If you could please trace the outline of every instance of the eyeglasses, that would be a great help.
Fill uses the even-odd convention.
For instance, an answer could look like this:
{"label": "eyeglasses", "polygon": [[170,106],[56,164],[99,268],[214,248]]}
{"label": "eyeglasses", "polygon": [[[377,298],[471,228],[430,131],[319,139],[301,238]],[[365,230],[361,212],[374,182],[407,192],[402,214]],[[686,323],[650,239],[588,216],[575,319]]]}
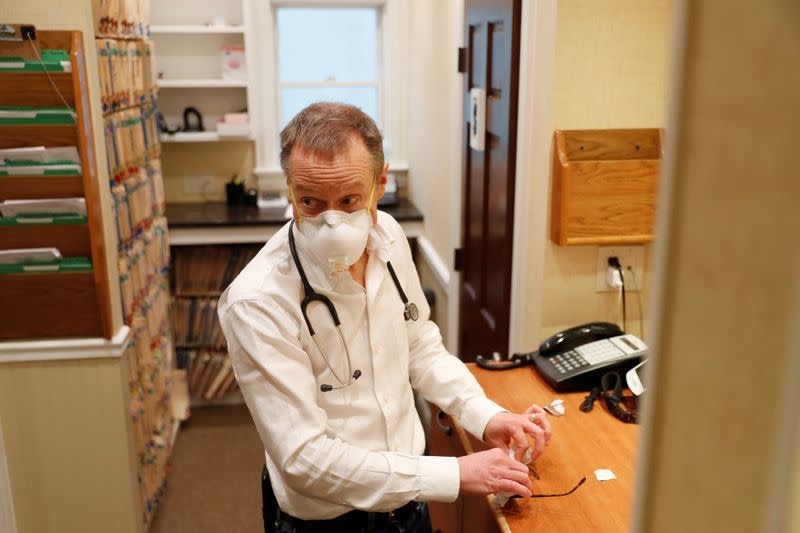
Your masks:
{"label": "eyeglasses", "polygon": [[[572,489],[566,492],[555,494],[534,494],[529,498],[559,497],[569,495],[576,491],[579,487],[585,483],[587,477],[583,477]],[[537,480],[540,480],[540,477],[534,466],[528,464],[529,475]],[[522,498],[522,497],[515,495],[511,498]]]}

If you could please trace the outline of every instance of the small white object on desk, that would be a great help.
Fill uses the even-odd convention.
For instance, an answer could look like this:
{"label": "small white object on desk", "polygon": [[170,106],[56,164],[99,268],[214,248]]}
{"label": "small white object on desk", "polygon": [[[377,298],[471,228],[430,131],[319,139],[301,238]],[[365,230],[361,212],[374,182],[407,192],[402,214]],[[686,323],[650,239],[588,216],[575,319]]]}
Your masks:
{"label": "small white object on desk", "polygon": [[555,399],[550,404],[546,405],[543,409],[549,413],[555,416],[562,416],[565,414],[565,410],[562,399]]}
{"label": "small white object on desk", "polygon": [[604,481],[616,479],[615,474],[609,469],[596,469],[594,473],[598,481]]}

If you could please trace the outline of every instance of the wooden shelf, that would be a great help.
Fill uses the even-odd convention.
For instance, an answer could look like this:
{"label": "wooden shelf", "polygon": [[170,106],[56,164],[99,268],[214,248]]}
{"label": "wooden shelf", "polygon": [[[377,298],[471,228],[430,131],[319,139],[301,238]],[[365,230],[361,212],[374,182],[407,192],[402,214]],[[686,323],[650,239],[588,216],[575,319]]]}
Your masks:
{"label": "wooden shelf", "polygon": [[640,244],[652,241],[658,176],[661,162],[660,129],[620,129],[616,130],[582,130],[556,131],[554,135],[551,198],[551,240],[560,245],[605,244]]}
{"label": "wooden shelf", "polygon": [[10,274],[0,275],[0,292],[3,296],[4,305],[0,306],[0,340],[13,340],[67,337],[105,337],[98,307],[94,272],[73,272],[67,273]]}
{"label": "wooden shelf", "polygon": [[34,248],[45,247],[57,247],[64,257],[91,257],[91,243],[87,224],[28,224],[22,225],[4,226],[0,231],[0,249]]}
{"label": "wooden shelf", "polygon": [[158,87],[163,89],[178,88],[192,88],[196,89],[211,88],[247,88],[248,84],[246,81],[217,79],[158,79]]}
{"label": "wooden shelf", "polygon": [[62,175],[60,176],[0,176],[0,201],[11,199],[35,199],[83,197],[83,177],[79,175]]}
{"label": "wooden shelf", "polygon": [[[0,77],[0,102],[5,106],[63,107],[64,103],[53,88],[45,73],[41,72],[1,72]],[[50,77],[58,90],[70,106],[74,108],[74,97],[71,73],[50,72]]]}
{"label": "wooden shelf", "polygon": [[79,137],[76,125],[0,125],[0,148],[30,147],[41,146],[51,147],[62,146],[79,146]]}
{"label": "wooden shelf", "polygon": [[160,138],[162,143],[185,143],[208,142],[239,142],[252,140],[252,136],[233,136],[221,135],[213,131],[208,131],[204,132],[179,132],[175,134],[162,134]]}
{"label": "wooden shelf", "polygon": [[194,25],[150,25],[150,32],[152,34],[215,34],[243,34],[245,30],[244,26],[239,25],[235,26],[216,26]]}

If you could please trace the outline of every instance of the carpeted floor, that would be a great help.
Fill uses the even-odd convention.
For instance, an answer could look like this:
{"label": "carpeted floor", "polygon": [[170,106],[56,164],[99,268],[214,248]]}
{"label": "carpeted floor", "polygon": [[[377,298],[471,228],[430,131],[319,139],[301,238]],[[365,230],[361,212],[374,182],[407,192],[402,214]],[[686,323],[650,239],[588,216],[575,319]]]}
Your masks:
{"label": "carpeted floor", "polygon": [[190,419],[182,423],[172,455],[172,466],[168,477],[166,490],[151,528],[151,533],[253,533],[262,531],[260,475],[264,462],[263,447],[246,406],[233,406],[194,408]]}

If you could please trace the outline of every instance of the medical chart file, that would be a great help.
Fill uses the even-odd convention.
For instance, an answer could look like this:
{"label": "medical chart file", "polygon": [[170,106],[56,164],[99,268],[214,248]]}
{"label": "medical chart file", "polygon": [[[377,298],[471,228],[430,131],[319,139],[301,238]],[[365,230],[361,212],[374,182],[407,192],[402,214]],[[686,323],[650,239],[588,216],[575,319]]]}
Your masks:
{"label": "medical chart file", "polygon": [[67,108],[39,108],[27,106],[0,106],[0,125],[39,125],[62,124],[71,125],[76,123],[76,116],[75,112]]}

